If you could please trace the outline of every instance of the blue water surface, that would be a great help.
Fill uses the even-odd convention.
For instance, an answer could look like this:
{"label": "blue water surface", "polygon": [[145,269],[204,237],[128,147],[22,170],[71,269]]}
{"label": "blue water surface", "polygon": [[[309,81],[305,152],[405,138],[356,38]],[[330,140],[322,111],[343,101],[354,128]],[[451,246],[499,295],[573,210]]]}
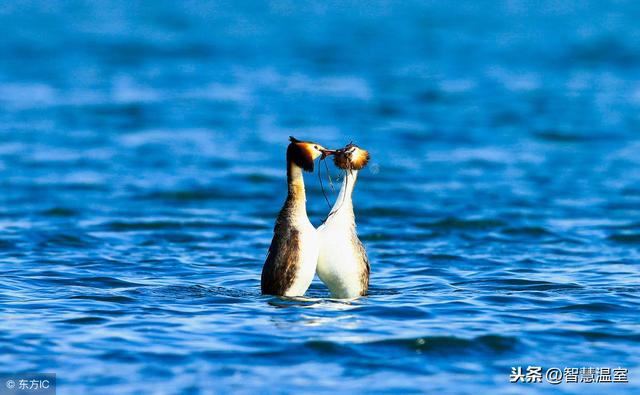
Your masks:
{"label": "blue water surface", "polygon": [[[470,393],[505,394],[570,393],[640,393],[640,3],[631,1],[355,1],[113,1],[8,1],[0,3],[0,361],[0,373],[56,372],[60,394],[361,393]],[[352,140],[371,152],[372,162],[359,179],[355,195],[358,230],[370,256],[372,269],[370,296],[351,302],[330,301],[326,288],[316,279],[304,300],[288,300],[259,295],[259,278],[275,220],[286,193],[284,154],[289,134],[337,148]],[[629,369],[629,384],[509,384],[510,367],[620,367]],[[306,177],[309,217],[318,226],[328,210],[315,173]]]}

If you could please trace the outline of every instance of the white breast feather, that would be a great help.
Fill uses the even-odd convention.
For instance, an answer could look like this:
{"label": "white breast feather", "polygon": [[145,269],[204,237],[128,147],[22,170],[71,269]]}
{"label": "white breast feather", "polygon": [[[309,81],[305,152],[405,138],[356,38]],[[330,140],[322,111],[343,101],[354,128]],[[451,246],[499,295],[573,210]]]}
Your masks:
{"label": "white breast feather", "polygon": [[319,239],[317,230],[313,226],[305,215],[304,218],[300,218],[298,225],[301,239],[301,262],[293,282],[285,294],[285,296],[302,296],[308,289],[315,275],[319,251]]}
{"label": "white breast feather", "polygon": [[335,213],[322,225],[318,229],[320,244],[320,250],[317,267],[317,273],[320,278],[330,290],[332,297],[342,299],[354,298],[360,296],[361,288],[361,263],[358,259],[352,241],[352,230],[354,226],[354,220],[351,209],[340,209]]}

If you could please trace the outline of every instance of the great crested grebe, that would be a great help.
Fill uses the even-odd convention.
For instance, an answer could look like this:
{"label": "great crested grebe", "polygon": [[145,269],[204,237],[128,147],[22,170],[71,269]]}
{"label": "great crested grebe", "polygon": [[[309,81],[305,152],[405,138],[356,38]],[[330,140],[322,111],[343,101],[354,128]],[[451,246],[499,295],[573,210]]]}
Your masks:
{"label": "great crested grebe", "polygon": [[306,210],[306,199],[303,175],[302,170],[312,172],[314,168],[314,160],[321,156],[331,155],[334,151],[328,150],[318,144],[311,142],[306,142],[290,137],[290,143],[287,149],[287,167],[288,195],[276,221],[274,229],[274,234],[262,272],[261,279],[261,288],[262,294],[285,296],[302,296],[308,288],[315,274],[319,250],[319,244],[317,231],[308,218]]}
{"label": "great crested grebe", "polygon": [[367,255],[364,247],[357,235],[352,200],[352,195],[359,171],[367,165],[369,158],[368,152],[350,143],[345,148],[335,151],[334,161],[337,167],[344,169],[345,175],[340,192],[326,221],[318,229],[318,234],[320,238],[320,252],[317,267],[317,273],[321,280],[329,289],[332,297],[340,299],[348,299],[363,296],[367,293],[369,280],[370,267]]}

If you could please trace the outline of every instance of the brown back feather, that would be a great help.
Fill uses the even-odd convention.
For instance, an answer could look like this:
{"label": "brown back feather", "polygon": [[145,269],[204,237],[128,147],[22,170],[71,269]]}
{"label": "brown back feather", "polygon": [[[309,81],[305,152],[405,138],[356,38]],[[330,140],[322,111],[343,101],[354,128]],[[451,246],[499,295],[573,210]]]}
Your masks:
{"label": "brown back feather", "polygon": [[299,231],[293,227],[290,219],[293,203],[293,199],[287,199],[277,218],[274,230],[274,234],[262,272],[261,277],[261,288],[262,294],[277,295],[283,295],[291,286],[295,280],[296,272],[297,274],[300,258],[300,245],[301,241]]}

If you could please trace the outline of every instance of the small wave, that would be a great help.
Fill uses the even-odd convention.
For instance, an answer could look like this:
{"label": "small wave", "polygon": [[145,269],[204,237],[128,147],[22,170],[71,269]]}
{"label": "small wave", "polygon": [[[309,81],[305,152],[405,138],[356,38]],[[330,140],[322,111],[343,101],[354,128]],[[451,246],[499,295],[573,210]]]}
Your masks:
{"label": "small wave", "polygon": [[77,295],[69,298],[69,299],[82,300],[90,300],[102,302],[107,302],[123,304],[128,303],[135,303],[136,299],[124,296],[114,296],[108,295],[110,296],[92,295]]}
{"label": "small wave", "polygon": [[223,188],[218,189],[185,190],[169,191],[159,191],[136,196],[140,200],[162,200],[182,202],[218,200],[244,200],[256,198],[254,196],[248,196],[245,194],[237,193],[233,193]]}
{"label": "small wave", "polygon": [[253,297],[261,295],[257,290],[251,291],[230,288],[217,286],[211,286],[209,287],[205,287],[208,293],[209,294],[226,296],[237,297]]}
{"label": "small wave", "polygon": [[77,211],[68,208],[60,207],[55,207],[48,209],[41,212],[42,215],[50,217],[72,217],[78,215]]}
{"label": "small wave", "polygon": [[617,36],[611,35],[609,36],[603,36],[580,41],[568,47],[567,57],[566,62],[574,64],[579,63],[591,66],[598,66],[602,65],[613,66],[634,67],[640,60],[636,49],[629,45],[627,41],[621,39]]}
{"label": "small wave", "polygon": [[184,232],[173,232],[169,233],[165,232],[160,233],[154,232],[153,236],[147,240],[143,241],[140,245],[145,246],[155,246],[161,244],[165,242],[176,244],[189,243],[195,243],[206,240],[206,238],[201,236]]}
{"label": "small wave", "polygon": [[579,289],[583,288],[581,285],[572,283],[555,283],[551,282],[521,279],[488,279],[484,280],[471,280],[452,283],[451,285],[456,286],[476,285],[482,287],[489,287],[500,290],[511,290],[534,291],[564,290],[571,289]]}
{"label": "small wave", "polygon": [[64,247],[87,248],[94,245],[94,243],[99,239],[83,234],[76,234],[59,233],[53,234],[35,236],[41,240],[37,243],[41,247]]}
{"label": "small wave", "polygon": [[104,318],[100,317],[97,317],[90,316],[86,317],[84,317],[62,320],[57,321],[57,322],[77,325],[88,325],[101,324],[107,322],[108,320]]}
{"label": "small wave", "polygon": [[257,223],[246,222],[232,222],[224,223],[205,221],[183,221],[161,220],[155,221],[115,221],[109,222],[103,225],[106,229],[117,232],[136,231],[170,230],[193,229],[216,229],[223,228],[246,229],[266,229],[265,225]]}
{"label": "small wave", "polygon": [[377,286],[370,286],[368,291],[367,296],[375,296],[392,295],[396,295],[400,294],[400,292],[394,289],[375,287]]}
{"label": "small wave", "polygon": [[194,228],[209,228],[214,224],[204,221],[177,221],[161,220],[159,221],[115,221],[104,224],[104,227],[113,231],[128,231],[161,230],[173,229]]}
{"label": "small wave", "polygon": [[398,217],[402,218],[412,215],[409,211],[398,208],[388,207],[372,207],[358,210],[358,214],[364,217]]}
{"label": "small wave", "polygon": [[114,361],[124,363],[134,363],[139,362],[141,357],[136,353],[132,353],[128,351],[124,350],[114,350],[112,351],[108,351],[103,353],[99,356],[100,360],[107,361]]}
{"label": "small wave", "polygon": [[183,363],[187,361],[191,358],[190,353],[185,352],[183,353],[157,352],[150,352],[141,352],[140,355],[145,361],[156,361],[164,363],[168,363],[172,364],[179,363]]}
{"label": "small wave", "polygon": [[391,320],[395,320],[402,319],[400,320],[411,319],[424,319],[432,317],[432,313],[421,308],[416,306],[410,305],[396,305],[392,307],[381,308],[377,307],[370,307],[371,315],[382,318],[387,318]]}
{"label": "small wave", "polygon": [[573,304],[561,307],[556,308],[553,310],[564,311],[572,311],[595,312],[608,312],[612,313],[617,312],[628,311],[629,309],[616,304],[601,302],[594,302],[596,303],[591,303]]}
{"label": "small wave", "polygon": [[488,229],[505,226],[506,224],[504,221],[496,219],[462,219],[454,217],[449,217],[444,219],[433,222],[419,223],[416,224],[417,227],[431,229],[451,230],[462,229],[473,229],[477,230]]}
{"label": "small wave", "polygon": [[347,344],[324,341],[314,341],[305,343],[305,346],[326,353],[332,353],[341,354],[347,351],[360,351],[364,353],[369,353],[373,350],[392,349],[396,349],[420,353],[436,354],[448,356],[456,356],[462,353],[481,352],[502,353],[514,350],[519,343],[516,337],[496,335],[492,334],[469,338],[450,336],[430,336],[410,338],[399,338],[379,340],[367,342]]}
{"label": "small wave", "polygon": [[518,236],[530,236],[534,237],[551,236],[555,234],[551,232],[542,227],[532,226],[534,227],[510,227],[502,230],[502,233],[509,235]]}
{"label": "small wave", "polygon": [[362,234],[358,237],[363,241],[386,241],[395,240],[396,236],[392,234],[380,233],[369,233],[367,234]]}
{"label": "small wave", "polygon": [[428,354],[434,356],[439,356],[456,358],[460,355],[477,353],[484,354],[502,354],[515,350],[519,343],[515,337],[489,334],[472,338],[466,338],[451,336],[430,336],[410,338],[395,338],[379,340],[349,342],[313,339],[294,346],[276,350],[263,351],[252,354],[257,357],[280,358],[291,355],[294,348],[297,354],[306,353],[315,354],[321,356],[338,356],[342,358],[346,356],[360,357],[366,359],[372,356],[387,355],[391,353],[403,352],[413,354]]}
{"label": "small wave", "polygon": [[4,239],[0,239],[0,250],[8,250],[14,248],[15,244],[11,241]]}
{"label": "small wave", "polygon": [[535,132],[534,131],[534,136],[539,139],[550,142],[565,143],[575,143],[591,141],[595,138],[591,136],[574,133],[565,132],[557,130],[544,130]]}
{"label": "small wave", "polygon": [[637,342],[640,341],[640,333],[635,332],[633,333],[625,333],[607,332],[595,330],[570,330],[557,329],[541,332],[527,332],[528,337],[537,335],[548,336],[558,336],[558,337],[575,339],[581,337],[588,340],[608,340],[612,341],[616,340]]}
{"label": "small wave", "polygon": [[269,305],[280,308],[299,307],[311,307],[320,303],[323,301],[320,299],[305,297],[282,297],[264,296],[270,298],[268,302]]}
{"label": "small wave", "polygon": [[244,175],[243,178],[252,183],[267,184],[273,183],[273,182],[278,180],[278,177],[276,177],[269,175],[258,173],[251,173]]}
{"label": "small wave", "polygon": [[640,244],[640,234],[636,233],[630,234],[625,233],[623,234],[614,234],[607,237],[607,239],[613,241],[626,244]]}
{"label": "small wave", "polygon": [[438,352],[444,352],[448,353],[454,350],[479,350],[483,351],[490,350],[496,352],[503,352],[514,349],[518,342],[515,337],[495,335],[485,335],[470,339],[451,336],[422,337],[418,338],[385,340],[368,344],[388,346],[386,345],[395,346],[417,351]]}
{"label": "small wave", "polygon": [[414,233],[405,232],[397,233],[387,233],[378,232],[374,233],[361,234],[359,237],[363,241],[403,241],[416,242],[423,241],[426,239],[434,238],[440,236],[440,233],[436,232],[424,233],[426,232]]}
{"label": "small wave", "polygon": [[145,289],[137,289],[136,293],[150,294],[170,297],[174,299],[184,299],[205,298],[213,296],[222,296],[238,298],[253,297],[259,296],[259,292],[252,292],[244,290],[230,288],[217,286],[187,285],[183,286],[177,285],[169,285],[167,286],[162,286]]}
{"label": "small wave", "polygon": [[322,354],[335,355],[344,355],[346,351],[351,351],[348,353],[353,355],[354,351],[350,345],[330,341],[316,340],[312,340],[307,342],[303,346],[311,350],[316,351]]}
{"label": "small wave", "polygon": [[464,259],[461,257],[456,255],[444,254],[428,254],[426,259],[433,261],[461,261]]}
{"label": "small wave", "polygon": [[[135,283],[118,279],[113,277],[84,277],[72,278],[64,276],[66,277],[47,278],[47,281],[65,285],[90,287],[99,288],[110,288],[114,289],[121,288],[127,288],[144,286],[144,284]],[[57,275],[64,275],[61,273],[54,273]]]}

